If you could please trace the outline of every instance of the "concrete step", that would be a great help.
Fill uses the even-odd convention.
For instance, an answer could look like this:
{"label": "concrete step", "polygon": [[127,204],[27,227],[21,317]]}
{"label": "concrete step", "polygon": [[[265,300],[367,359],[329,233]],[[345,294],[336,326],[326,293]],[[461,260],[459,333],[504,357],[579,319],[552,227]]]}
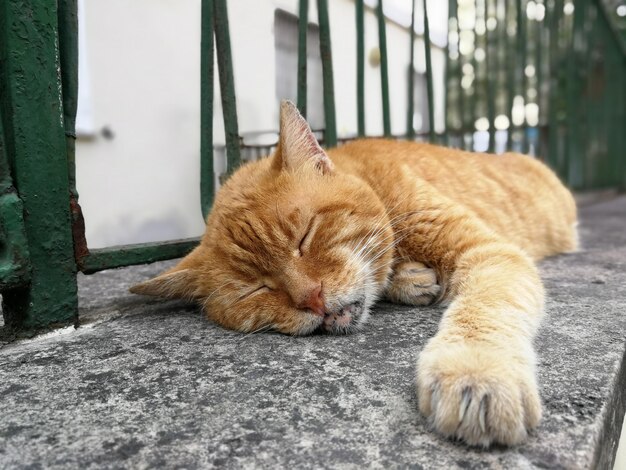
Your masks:
{"label": "concrete step", "polygon": [[547,315],[538,338],[539,380],[544,407],[543,423],[524,445],[513,448],[472,449],[433,434],[418,412],[414,386],[414,368],[417,354],[437,327],[442,310],[437,308],[410,308],[381,303],[364,332],[348,336],[291,337],[270,333],[243,335],[222,329],[204,319],[195,305],[151,300],[127,294],[126,287],[160,271],[171,262],[105,272],[79,279],[83,325],[5,346],[0,352],[0,468],[102,468],[286,468],[610,468],[615,452],[626,405],[626,196],[586,206],[582,211],[583,252],[548,259],[540,265],[548,292]]}

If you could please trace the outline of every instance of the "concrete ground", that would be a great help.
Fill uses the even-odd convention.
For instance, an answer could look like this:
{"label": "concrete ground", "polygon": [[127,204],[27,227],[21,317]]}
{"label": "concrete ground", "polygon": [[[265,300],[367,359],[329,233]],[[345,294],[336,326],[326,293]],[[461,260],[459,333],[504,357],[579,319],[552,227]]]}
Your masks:
{"label": "concrete ground", "polygon": [[111,271],[80,279],[82,326],[5,346],[0,352],[0,468],[435,468],[611,468],[626,404],[626,196],[586,207],[582,211],[583,252],[548,259],[540,265],[548,292],[547,315],[538,338],[539,378],[545,418],[526,444],[513,448],[473,449],[433,434],[419,414],[414,389],[414,368],[417,354],[438,326],[441,308],[410,308],[381,303],[365,332],[348,336],[292,337],[269,333],[242,335],[221,328],[204,319],[195,305],[152,300],[127,294],[126,287],[160,271],[171,262]]}

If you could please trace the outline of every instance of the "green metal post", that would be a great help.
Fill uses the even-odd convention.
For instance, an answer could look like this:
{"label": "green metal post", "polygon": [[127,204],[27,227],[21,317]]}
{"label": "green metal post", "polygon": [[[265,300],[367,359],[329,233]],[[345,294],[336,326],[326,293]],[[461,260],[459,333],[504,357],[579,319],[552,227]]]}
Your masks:
{"label": "green metal post", "polygon": [[383,118],[383,132],[386,137],[391,136],[390,109],[389,96],[388,63],[386,39],[386,25],[383,4],[383,0],[378,0],[377,10],[377,14],[379,38],[380,65],[381,77],[382,108]]}
{"label": "green metal post", "polygon": [[240,150],[240,138],[238,130],[238,123],[231,49],[230,43],[229,24],[227,11],[226,0],[214,0],[214,24],[218,63],[220,85],[222,102],[226,142],[227,164],[227,174],[229,175],[233,173],[241,163]]}
{"label": "green metal post", "polygon": [[424,39],[425,51],[426,71],[428,102],[429,124],[429,138],[430,142],[434,142],[436,137],[435,132],[434,109],[433,86],[432,71],[431,50],[428,15],[427,0],[423,0],[424,28]]}
{"label": "green metal post", "polygon": [[320,32],[320,49],[323,72],[323,83],[325,122],[325,131],[324,136],[325,144],[328,148],[337,146],[336,114],[335,113],[334,90],[331,41],[329,17],[327,0],[318,0],[318,16]]}
{"label": "green metal post", "polygon": [[39,328],[52,324],[65,324],[77,321],[77,295],[76,272],[72,242],[67,155],[59,63],[57,1],[51,0],[11,1],[1,2],[0,79],[0,104],[6,116],[12,116],[6,122],[7,148],[18,193],[24,205],[24,224],[32,265],[30,285],[3,291],[3,310],[7,326],[25,329]]}
{"label": "green metal post", "polygon": [[535,76],[536,102],[538,106],[538,118],[537,131],[536,156],[545,159],[544,150],[542,147],[543,140],[542,135],[544,109],[543,84],[543,75],[544,63],[543,48],[545,43],[544,39],[545,37],[544,33],[546,30],[541,21],[535,19],[535,30],[534,34],[535,38],[534,42],[535,50]]}
{"label": "green metal post", "polygon": [[364,9],[363,0],[356,0],[356,17],[357,51],[357,114],[358,136],[361,137],[365,136],[365,101],[364,97],[365,93],[364,82],[364,66],[365,62],[364,41]]}
{"label": "green metal post", "polygon": [[408,87],[407,94],[408,98],[407,113],[407,138],[411,140],[415,138],[415,129],[413,124],[414,112],[414,74],[415,76],[414,62],[415,26],[415,0],[412,0],[412,8],[410,32],[410,57],[408,73]]}
{"label": "green metal post", "polygon": [[308,0],[299,0],[299,7],[298,30],[298,67],[297,82],[298,86],[297,91],[297,106],[302,116],[306,118],[307,110],[307,38],[308,16]]}
{"label": "green metal post", "polygon": [[202,0],[201,21],[201,55],[200,59],[201,69],[201,128],[200,145],[201,207],[203,218],[206,220],[212,206],[215,188],[214,180],[213,123],[214,77],[214,38],[213,15],[214,9],[213,0]]}

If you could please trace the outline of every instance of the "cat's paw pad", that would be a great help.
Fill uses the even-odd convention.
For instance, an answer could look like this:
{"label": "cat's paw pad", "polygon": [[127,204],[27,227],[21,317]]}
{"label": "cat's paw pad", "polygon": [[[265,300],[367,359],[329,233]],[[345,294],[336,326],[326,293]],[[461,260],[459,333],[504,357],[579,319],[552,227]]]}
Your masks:
{"label": "cat's paw pad", "polygon": [[[443,435],[461,440],[471,445],[480,445],[486,447],[494,443],[509,445],[519,444],[526,439],[528,431],[537,426],[541,418],[541,406],[534,374],[532,350],[523,352],[485,345],[482,349],[478,344],[469,345],[440,342],[435,337],[421,354],[418,363],[417,386],[420,411],[428,418],[434,429]],[[530,356],[525,360],[519,360],[523,355]]]}
{"label": "cat's paw pad", "polygon": [[402,262],[396,266],[385,294],[388,299],[395,303],[410,305],[429,305],[435,300],[441,291],[441,287],[437,282],[436,274],[434,270],[418,262]]}

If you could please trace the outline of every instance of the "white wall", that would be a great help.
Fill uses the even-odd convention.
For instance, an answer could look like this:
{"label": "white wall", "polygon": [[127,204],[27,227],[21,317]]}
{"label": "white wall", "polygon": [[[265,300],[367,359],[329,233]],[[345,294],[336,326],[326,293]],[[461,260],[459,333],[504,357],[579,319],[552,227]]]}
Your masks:
{"label": "white wall", "polygon": [[[93,121],[85,126],[96,131],[92,138],[79,138],[77,144],[77,178],[81,204],[85,213],[88,244],[93,247],[195,236],[203,232],[199,201],[200,19],[200,0],[85,0],[82,10],[86,75],[82,79],[89,96],[82,95],[81,115]],[[228,3],[240,132],[277,129],[278,103],[275,90],[274,13],[276,7],[297,15],[297,0],[232,0]],[[333,48],[337,127],[340,136],[356,134],[356,38],[353,0],[334,0],[330,2],[331,35]],[[406,76],[409,60],[408,30],[388,21],[387,31],[392,131],[399,134],[406,131]],[[380,69],[371,65],[366,56],[366,126],[368,135],[382,135],[382,109],[380,89]],[[437,129],[443,129],[443,50],[434,48],[433,59]],[[378,46],[377,24],[373,11],[367,9],[365,22],[366,54]],[[216,78],[214,137],[216,143],[224,142],[218,82]],[[415,49],[417,71],[425,71],[423,42],[418,38]],[[317,22],[316,2],[311,2],[310,21]],[[106,126],[114,137],[107,140],[100,132]],[[445,29],[446,25],[434,24],[433,30]],[[440,8],[431,1],[428,8]]]}
{"label": "white wall", "polygon": [[88,244],[92,247],[198,235],[204,230],[199,205],[199,79],[200,1],[134,0],[109,0],[105,1],[87,0],[84,9],[87,57],[94,126],[98,130],[106,126],[114,133],[114,139],[108,140],[99,135],[90,140],[78,139],[77,144],[77,181],[81,204],[85,214]]}

